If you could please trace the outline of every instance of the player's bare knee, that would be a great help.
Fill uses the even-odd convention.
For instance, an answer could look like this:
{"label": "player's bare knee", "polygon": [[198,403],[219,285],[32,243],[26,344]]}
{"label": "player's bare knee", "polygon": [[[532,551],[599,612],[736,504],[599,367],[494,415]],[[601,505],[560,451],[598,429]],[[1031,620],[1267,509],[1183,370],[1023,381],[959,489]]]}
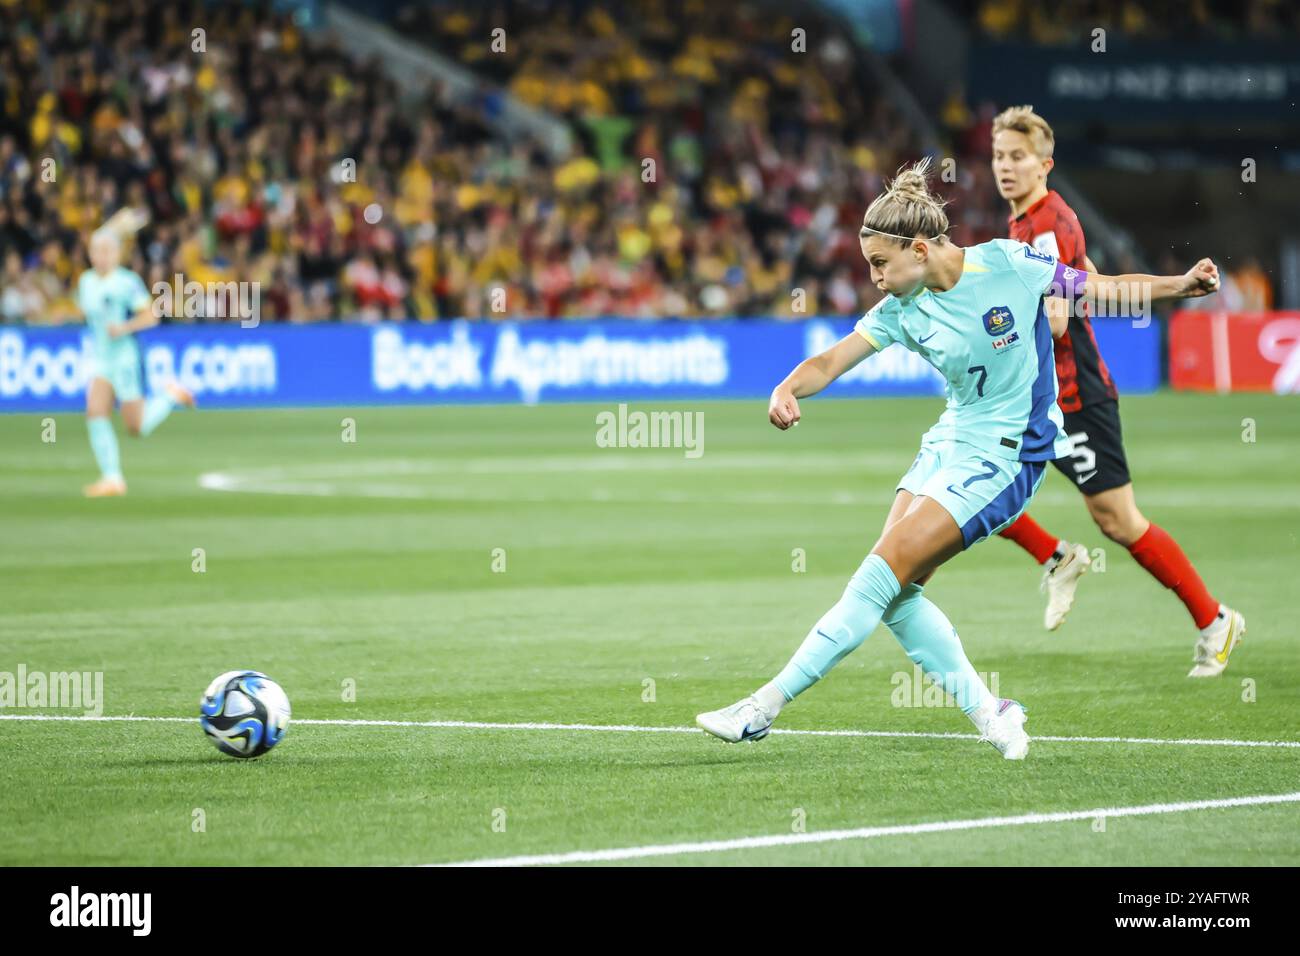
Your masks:
{"label": "player's bare knee", "polygon": [[1114,511],[1106,508],[1092,507],[1090,511],[1093,519],[1099,530],[1109,539],[1113,541],[1122,533],[1122,527],[1119,515]]}
{"label": "player's bare knee", "polygon": [[883,559],[900,582],[910,581],[916,574],[912,570],[917,560],[906,547],[900,546],[900,542],[888,540],[886,535],[873,549],[871,553]]}
{"label": "player's bare knee", "polygon": [[1123,515],[1122,526],[1117,537],[1111,539],[1127,548],[1132,547],[1146,532],[1150,525],[1149,521],[1136,509],[1132,510]]}
{"label": "player's bare knee", "polygon": [[1098,509],[1093,512],[1094,520],[1101,532],[1110,540],[1125,547],[1131,546],[1141,535],[1144,522],[1140,514],[1123,512],[1109,509]]}
{"label": "player's bare knee", "polygon": [[124,425],[129,436],[134,437],[141,437],[141,426],[138,424],[128,422]]}

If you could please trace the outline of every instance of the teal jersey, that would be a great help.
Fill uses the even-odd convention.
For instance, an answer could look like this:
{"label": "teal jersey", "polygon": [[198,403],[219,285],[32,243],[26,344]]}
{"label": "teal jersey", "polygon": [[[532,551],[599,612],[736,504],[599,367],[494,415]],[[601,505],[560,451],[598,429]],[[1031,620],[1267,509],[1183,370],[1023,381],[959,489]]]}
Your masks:
{"label": "teal jersey", "polygon": [[1068,442],[1058,405],[1052,334],[1042,301],[1057,278],[1057,260],[1022,243],[1002,238],[965,249],[964,270],[957,283],[945,292],[924,289],[905,297],[887,296],[858,321],[855,329],[879,351],[895,343],[921,355],[945,377],[947,406],[939,420],[924,437],[924,443],[958,441],[973,445],[993,456],[1019,461],[1042,461],[1066,454]]}
{"label": "teal jersey", "polygon": [[124,267],[118,267],[106,276],[101,276],[92,269],[81,273],[77,289],[77,302],[91,331],[97,356],[104,360],[126,353],[137,352],[137,347],[132,334],[113,339],[108,335],[109,326],[129,321],[141,308],[151,305],[151,297],[141,277]]}

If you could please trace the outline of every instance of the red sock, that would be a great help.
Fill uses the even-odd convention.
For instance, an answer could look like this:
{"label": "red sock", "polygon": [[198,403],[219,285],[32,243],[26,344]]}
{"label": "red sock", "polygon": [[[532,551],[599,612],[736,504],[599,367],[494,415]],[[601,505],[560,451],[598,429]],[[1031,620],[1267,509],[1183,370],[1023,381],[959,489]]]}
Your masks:
{"label": "red sock", "polygon": [[999,535],[1018,544],[1031,555],[1040,565],[1051,559],[1057,548],[1059,539],[1045,531],[1039,524],[1025,512],[1013,523],[1001,531]]}
{"label": "red sock", "polygon": [[1128,549],[1138,563],[1167,588],[1172,589],[1186,606],[1198,628],[1204,628],[1218,615],[1219,603],[1210,595],[1197,571],[1175,540],[1157,525],[1151,523],[1147,532]]}

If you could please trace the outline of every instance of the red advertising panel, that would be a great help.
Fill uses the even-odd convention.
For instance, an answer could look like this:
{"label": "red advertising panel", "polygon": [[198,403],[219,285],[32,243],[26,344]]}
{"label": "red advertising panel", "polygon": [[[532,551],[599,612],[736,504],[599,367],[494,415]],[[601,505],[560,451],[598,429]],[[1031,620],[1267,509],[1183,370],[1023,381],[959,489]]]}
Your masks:
{"label": "red advertising panel", "polygon": [[1224,392],[1237,391],[1269,391],[1281,394],[1300,392],[1300,312],[1233,313],[1209,311],[1178,311],[1171,318],[1169,341],[1169,371],[1171,384],[1175,389]]}

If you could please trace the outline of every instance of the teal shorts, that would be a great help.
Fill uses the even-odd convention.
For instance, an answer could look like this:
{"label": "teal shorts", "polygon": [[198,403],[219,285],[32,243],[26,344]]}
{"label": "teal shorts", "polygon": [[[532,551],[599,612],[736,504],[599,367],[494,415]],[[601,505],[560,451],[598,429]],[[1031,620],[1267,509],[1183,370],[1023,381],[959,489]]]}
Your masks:
{"label": "teal shorts", "polygon": [[141,363],[139,351],[135,348],[113,350],[109,355],[97,355],[90,361],[88,380],[96,377],[105,379],[110,383],[118,402],[128,402],[143,398]]}
{"label": "teal shorts", "polygon": [[911,467],[900,480],[897,489],[932,498],[951,514],[961,530],[965,549],[1004,528],[1021,515],[1041,484],[1045,471],[1045,463],[1040,461],[1023,462],[992,455],[977,446],[957,441],[944,441],[923,445]]}

